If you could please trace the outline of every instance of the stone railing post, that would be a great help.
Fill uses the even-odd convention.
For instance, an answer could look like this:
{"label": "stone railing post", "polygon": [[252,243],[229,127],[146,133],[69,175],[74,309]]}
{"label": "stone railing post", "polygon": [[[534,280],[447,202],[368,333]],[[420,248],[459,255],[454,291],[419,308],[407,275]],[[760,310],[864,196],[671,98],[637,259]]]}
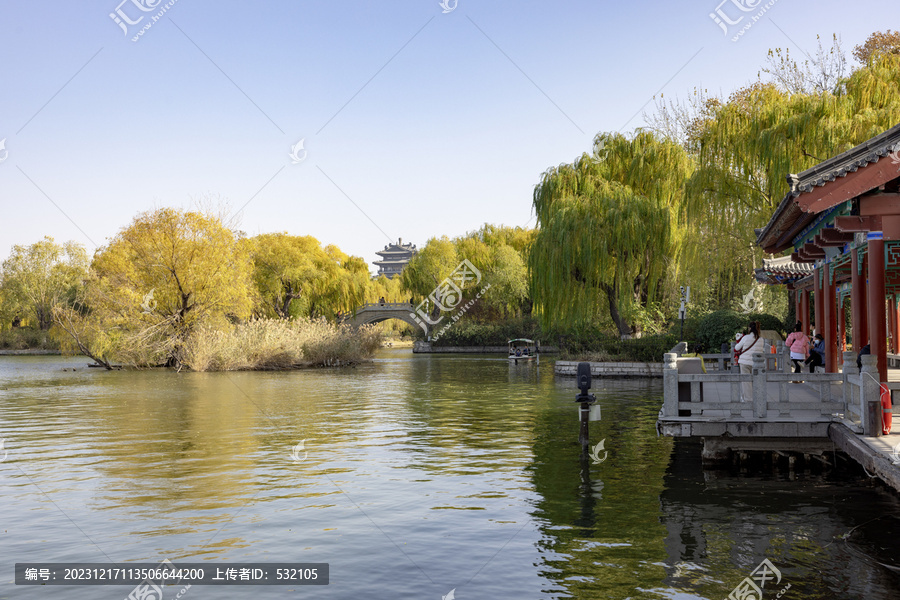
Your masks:
{"label": "stone railing post", "polygon": [[786,373],[792,373],[792,364],[790,358],[790,347],[784,344],[784,342],[779,341],[776,345],[778,354],[781,358],[781,372]]}
{"label": "stone railing post", "polygon": [[[792,373],[792,364],[790,360],[790,349],[782,340],[776,340],[776,350],[780,363],[780,369],[778,369],[781,373],[788,374]],[[786,417],[790,416],[790,410],[788,384],[787,380],[779,383],[778,405],[780,417]]]}
{"label": "stone railing post", "polygon": [[673,353],[664,353],[663,377],[664,393],[663,416],[670,417],[678,416],[678,402],[679,398],[678,389],[678,381],[677,354]]}
{"label": "stone railing post", "polygon": [[846,415],[854,405],[855,389],[857,387],[854,382],[858,381],[859,370],[856,364],[857,353],[850,351],[843,352],[842,381],[844,412]]}
{"label": "stone railing post", "polygon": [[687,352],[687,342],[682,341],[675,345],[670,351],[670,353],[674,353],[677,357],[682,355]]}
{"label": "stone railing post", "polygon": [[862,365],[861,376],[861,417],[864,436],[881,436],[881,421],[880,384],[877,366],[877,355],[871,354],[861,356]]}
{"label": "stone railing post", "polygon": [[755,418],[765,418],[767,410],[767,385],[766,376],[767,372],[766,367],[767,360],[764,354],[754,353],[752,357],[753,359],[752,376],[753,410]]}

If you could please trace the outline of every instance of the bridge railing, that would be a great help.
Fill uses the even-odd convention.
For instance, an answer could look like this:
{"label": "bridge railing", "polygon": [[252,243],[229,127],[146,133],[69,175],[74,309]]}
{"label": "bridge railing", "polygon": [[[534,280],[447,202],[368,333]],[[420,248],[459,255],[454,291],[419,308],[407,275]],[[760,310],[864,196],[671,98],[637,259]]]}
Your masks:
{"label": "bridge railing", "polygon": [[[767,370],[787,373],[791,372],[790,348],[778,339],[773,343],[766,339],[763,347],[767,350],[762,353],[765,359]],[[726,353],[705,353],[698,355],[703,358],[706,370],[730,371],[734,373],[739,372],[733,360],[735,341],[730,341],[730,350]],[[680,357],[687,352],[687,342],[681,342],[669,351]],[[775,352],[771,353],[771,347],[775,345]]]}
{"label": "bridge railing", "polygon": [[358,307],[355,312],[358,312],[367,309],[373,308],[377,309],[388,308],[398,308],[412,310],[412,304],[405,302],[386,302],[384,303],[366,303]]}

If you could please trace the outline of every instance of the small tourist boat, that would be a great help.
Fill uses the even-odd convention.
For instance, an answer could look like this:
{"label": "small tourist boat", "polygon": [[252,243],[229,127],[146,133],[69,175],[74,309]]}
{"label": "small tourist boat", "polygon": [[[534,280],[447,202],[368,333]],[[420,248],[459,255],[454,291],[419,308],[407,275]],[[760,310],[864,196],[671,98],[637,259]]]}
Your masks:
{"label": "small tourist boat", "polygon": [[516,365],[520,361],[529,361],[533,360],[539,363],[539,343],[536,344],[534,340],[523,338],[508,340],[508,359]]}

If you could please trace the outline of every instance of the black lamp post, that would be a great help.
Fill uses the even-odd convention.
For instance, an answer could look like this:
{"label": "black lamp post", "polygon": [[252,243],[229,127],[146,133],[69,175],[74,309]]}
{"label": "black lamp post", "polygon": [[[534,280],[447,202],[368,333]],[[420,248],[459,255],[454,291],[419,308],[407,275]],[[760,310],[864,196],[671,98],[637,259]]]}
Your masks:
{"label": "black lamp post", "polygon": [[580,422],[579,443],[581,444],[583,453],[587,453],[589,445],[589,419],[590,407],[596,400],[596,396],[587,392],[591,387],[591,372],[590,363],[586,362],[580,362],[577,368],[577,380],[580,393],[576,397],[575,401],[580,403]]}

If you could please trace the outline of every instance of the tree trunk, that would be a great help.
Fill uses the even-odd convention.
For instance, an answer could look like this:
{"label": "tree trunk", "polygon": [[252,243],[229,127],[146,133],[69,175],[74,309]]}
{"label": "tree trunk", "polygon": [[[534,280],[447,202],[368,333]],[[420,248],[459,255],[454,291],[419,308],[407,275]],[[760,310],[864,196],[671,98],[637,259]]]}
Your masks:
{"label": "tree trunk", "polygon": [[282,279],[282,283],[284,291],[284,295],[281,307],[276,307],[276,311],[282,319],[290,319],[290,307],[293,300],[301,297],[302,293],[302,287],[295,293],[291,284],[290,283],[286,283]]}
{"label": "tree trunk", "polygon": [[[634,301],[642,308],[647,308],[649,305],[649,290],[644,277],[640,275],[635,278],[633,287],[634,293]],[[631,336],[636,339],[640,339],[642,336],[642,326],[638,323],[633,323],[631,327]],[[649,263],[645,266],[649,269]]]}
{"label": "tree trunk", "polygon": [[290,315],[290,307],[293,297],[289,291],[285,294],[282,305],[278,312],[279,312],[279,316],[283,319],[288,319]]}
{"label": "tree trunk", "polygon": [[527,298],[522,304],[521,311],[522,309],[522,315],[528,317],[532,315],[533,309],[533,301],[531,298]]}
{"label": "tree trunk", "polygon": [[610,316],[616,326],[621,338],[625,339],[631,337],[631,329],[621,316],[618,309],[618,296],[616,287],[605,284],[601,284],[601,288],[606,294],[609,306]]}
{"label": "tree trunk", "polygon": [[55,321],[65,332],[71,336],[81,352],[90,358],[96,363],[108,370],[112,370],[112,365],[100,355],[95,355],[82,340],[75,324],[71,321],[71,316],[67,311],[60,309],[55,312],[53,316]]}

